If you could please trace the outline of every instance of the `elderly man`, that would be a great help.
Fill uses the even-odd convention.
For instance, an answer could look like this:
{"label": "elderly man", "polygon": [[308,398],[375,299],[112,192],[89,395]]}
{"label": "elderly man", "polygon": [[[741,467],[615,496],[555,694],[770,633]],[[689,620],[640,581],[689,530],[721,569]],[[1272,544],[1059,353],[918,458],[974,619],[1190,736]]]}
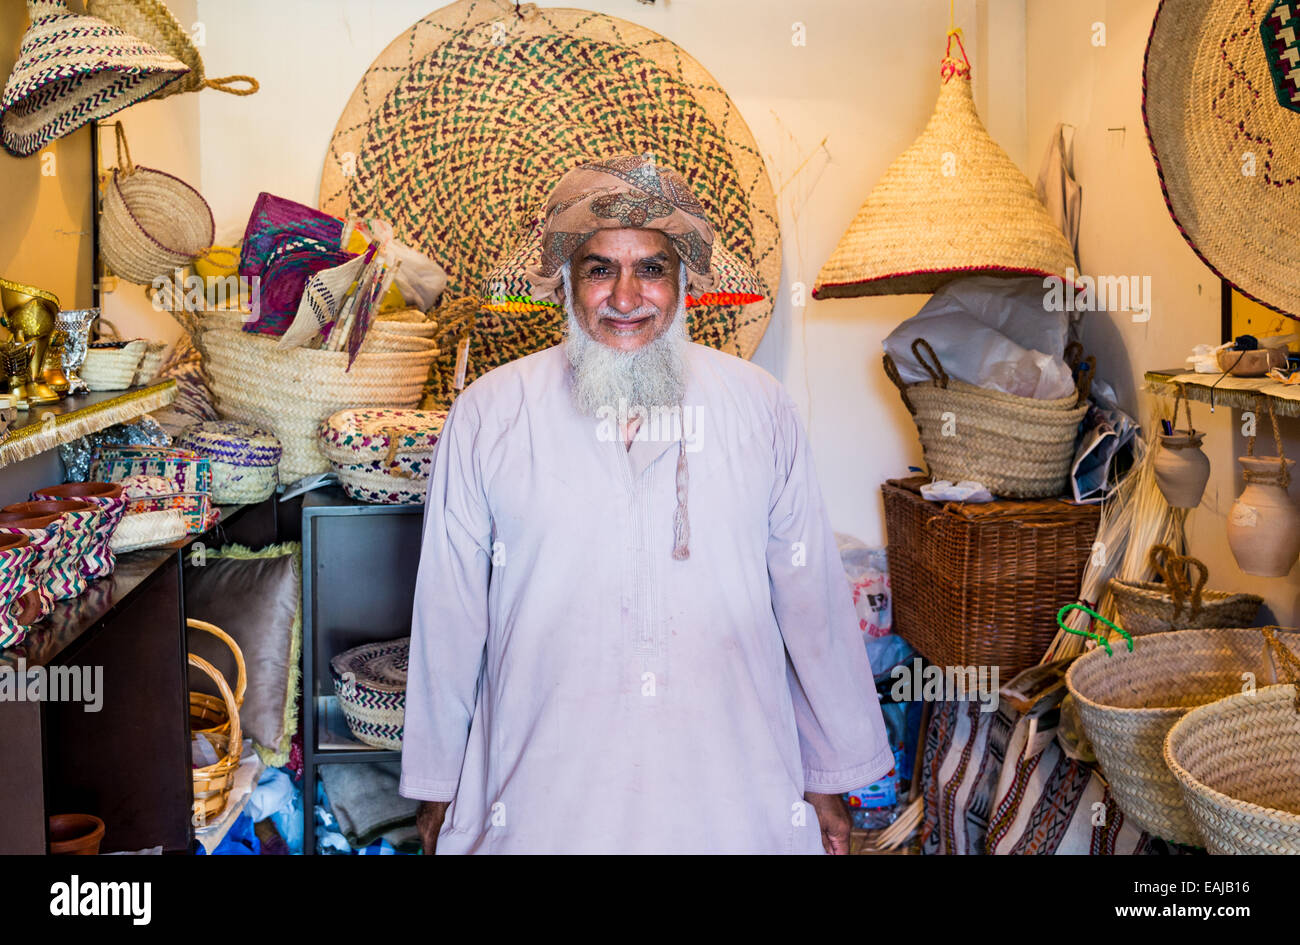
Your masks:
{"label": "elderly man", "polygon": [[857,620],[795,405],[771,375],[741,359],[688,341],[685,294],[710,289],[713,232],[682,176],[645,156],[624,156],[580,166],[563,177],[548,202],[540,265],[529,272],[537,297],[562,301],[569,317],[566,342],[486,373],[460,395],[447,418],[431,470],[414,611],[400,791],[422,801],[419,820],[427,851],[442,853],[636,852],[847,853],[849,820],[838,794],[878,780],[893,764]]}

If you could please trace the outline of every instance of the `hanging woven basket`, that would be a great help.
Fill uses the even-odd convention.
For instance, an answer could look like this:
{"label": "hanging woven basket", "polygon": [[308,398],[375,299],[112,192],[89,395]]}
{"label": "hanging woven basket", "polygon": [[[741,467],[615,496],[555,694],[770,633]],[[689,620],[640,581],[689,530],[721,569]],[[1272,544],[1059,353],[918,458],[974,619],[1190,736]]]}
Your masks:
{"label": "hanging woven basket", "polygon": [[213,243],[214,221],[210,207],[199,192],[183,181],[165,172],[133,165],[122,125],[115,125],[118,163],[109,176],[105,187],[101,214],[100,249],[104,261],[115,274],[130,282],[149,286],[155,278],[171,275],[176,269],[186,267]]}
{"label": "hanging woven basket", "polygon": [[[921,136],[895,160],[876,184],[819,274],[812,294],[816,299],[887,294],[933,293],[953,279],[974,276],[1055,276],[1066,279],[1075,262],[1072,247],[1050,217],[1028,179],[987,132],[976,111],[971,90],[970,65],[957,30],[949,32],[948,49],[941,66],[942,83],[935,109]],[[961,58],[951,55],[954,38]]]}

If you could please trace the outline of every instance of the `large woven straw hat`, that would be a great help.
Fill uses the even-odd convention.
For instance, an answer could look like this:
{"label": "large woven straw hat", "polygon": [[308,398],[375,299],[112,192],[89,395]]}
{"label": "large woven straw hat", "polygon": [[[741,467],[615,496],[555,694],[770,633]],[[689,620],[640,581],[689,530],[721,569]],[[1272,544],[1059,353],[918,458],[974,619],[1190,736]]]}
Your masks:
{"label": "large woven straw hat", "polygon": [[189,71],[185,64],[100,18],[71,14],[62,0],[27,0],[31,24],[21,42],[16,63],[0,99],[0,140],[7,151],[19,157],[34,154],[51,141],[148,97]]}
{"label": "large woven straw hat", "polygon": [[1300,4],[1286,0],[1183,0],[1166,2],[1158,7],[1145,54],[1143,116],[1169,212],[1188,243],[1212,270],[1247,296],[1278,312],[1300,318],[1300,83],[1294,65],[1300,55]]}
{"label": "large woven straw hat", "polygon": [[[249,95],[258,91],[259,85],[256,79],[246,75],[234,75],[212,79],[206,77],[203,62],[196,45],[181,23],[161,0],[87,0],[87,12],[138,37],[184,63],[191,70],[177,82],[167,85],[155,94],[154,98],[163,98],[175,94],[210,88],[236,95]],[[239,88],[231,83],[245,83],[247,87]]]}
{"label": "large woven straw hat", "polygon": [[[460,0],[429,15],[394,40],[365,73],[336,127],[323,172],[319,206],[337,216],[380,216],[391,220],[399,239],[443,261],[449,273],[449,298],[477,293],[490,272],[525,242],[559,176],[579,163],[623,153],[654,153],[680,172],[702,204],[721,244],[757,274],[763,299],[748,304],[699,308],[692,314],[693,339],[748,358],[757,346],[769,319],[780,276],[780,248],[775,199],[764,162],[744,119],[719,83],[687,53],[666,38],[635,24],[582,10],[515,6],[507,0]],[[551,312],[490,313],[476,322],[467,378],[551,344],[556,336]]]}
{"label": "large woven straw hat", "polygon": [[870,295],[932,293],[953,279],[979,275],[1007,276],[1034,275],[1066,277],[1075,260],[1065,236],[1052,221],[1030,182],[987,132],[977,114],[971,92],[970,65],[962,49],[960,60],[946,55],[941,68],[942,81],[935,109],[922,135],[897,158],[876,184],[819,274],[813,293],[818,299]]}

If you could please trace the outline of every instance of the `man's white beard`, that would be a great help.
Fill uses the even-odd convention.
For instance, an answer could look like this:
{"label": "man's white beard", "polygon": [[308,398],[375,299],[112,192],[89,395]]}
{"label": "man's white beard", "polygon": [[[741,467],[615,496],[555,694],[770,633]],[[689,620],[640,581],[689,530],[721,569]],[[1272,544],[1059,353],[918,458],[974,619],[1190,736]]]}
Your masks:
{"label": "man's white beard", "polygon": [[[686,266],[680,265],[678,309],[671,324],[661,335],[635,351],[625,352],[611,348],[593,339],[581,325],[574,310],[570,271],[567,264],[562,268],[567,329],[565,349],[574,374],[573,397],[578,410],[595,417],[602,407],[618,408],[621,399],[629,406],[666,407],[680,404],[685,392],[686,372],[685,353],[689,339],[686,315]],[[616,314],[620,317],[638,317],[658,309],[643,307],[629,313],[616,313],[603,303],[595,315]]]}

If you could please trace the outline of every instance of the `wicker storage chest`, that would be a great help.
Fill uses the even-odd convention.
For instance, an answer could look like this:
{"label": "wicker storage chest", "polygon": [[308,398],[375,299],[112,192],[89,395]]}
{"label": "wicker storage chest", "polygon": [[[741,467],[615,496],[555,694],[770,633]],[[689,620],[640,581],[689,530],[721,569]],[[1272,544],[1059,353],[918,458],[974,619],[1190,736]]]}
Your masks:
{"label": "wicker storage chest", "polygon": [[934,503],[921,498],[918,488],[926,479],[888,480],[883,487],[895,630],[929,661],[940,666],[997,666],[1002,680],[1038,662],[1056,634],[1055,614],[1062,605],[1077,599],[1083,570],[1090,556],[1100,520],[1099,505],[1075,506],[1061,500],[996,501],[984,504]]}

